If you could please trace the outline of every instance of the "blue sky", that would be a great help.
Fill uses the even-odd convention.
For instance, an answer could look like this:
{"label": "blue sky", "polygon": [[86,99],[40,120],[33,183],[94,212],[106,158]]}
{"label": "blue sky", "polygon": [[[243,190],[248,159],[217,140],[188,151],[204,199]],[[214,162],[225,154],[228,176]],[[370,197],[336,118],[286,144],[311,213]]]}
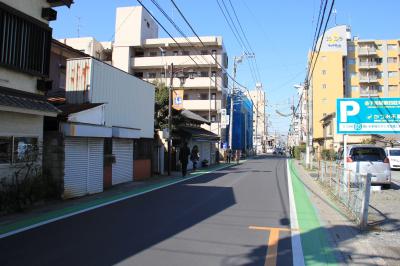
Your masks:
{"label": "blue sky", "polygon": [[[262,82],[267,95],[268,104],[267,111],[270,115],[270,132],[277,131],[285,135],[288,129],[289,120],[276,114],[276,109],[283,113],[289,113],[290,105],[295,94],[294,84],[304,81],[307,53],[311,46],[319,7],[320,0],[230,0],[234,6],[249,41],[256,55]],[[136,0],[76,0],[69,10],[65,7],[57,8],[58,14],[57,20],[51,23],[54,38],[77,37],[78,21],[79,21],[80,36],[92,36],[101,41],[109,41],[113,39],[116,7],[138,5]],[[336,20],[338,24],[349,24],[352,28],[352,36],[356,35],[363,39],[400,39],[400,17],[398,13],[400,6],[400,0],[337,0],[335,6],[337,13]],[[177,4],[199,35],[222,35],[230,61],[229,73],[232,72],[233,57],[242,54],[242,50],[224,19],[215,0],[174,0]],[[183,30],[188,35],[192,35],[189,29],[174,8],[169,0],[158,0],[158,2]],[[237,80],[251,89],[255,86],[247,60],[238,66]],[[142,1],[174,36],[180,36],[148,0]],[[160,37],[166,36],[160,27]],[[332,17],[330,26],[334,26],[334,17]],[[225,0],[226,4],[229,8],[229,0]]]}

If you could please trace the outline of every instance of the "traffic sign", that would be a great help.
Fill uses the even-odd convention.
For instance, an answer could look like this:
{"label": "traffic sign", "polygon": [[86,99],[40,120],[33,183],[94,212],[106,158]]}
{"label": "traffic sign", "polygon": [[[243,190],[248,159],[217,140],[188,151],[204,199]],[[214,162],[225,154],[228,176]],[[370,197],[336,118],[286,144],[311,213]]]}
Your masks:
{"label": "traffic sign", "polygon": [[338,134],[395,134],[400,133],[400,98],[343,98],[341,99],[337,99],[336,105],[337,123],[336,130]]}

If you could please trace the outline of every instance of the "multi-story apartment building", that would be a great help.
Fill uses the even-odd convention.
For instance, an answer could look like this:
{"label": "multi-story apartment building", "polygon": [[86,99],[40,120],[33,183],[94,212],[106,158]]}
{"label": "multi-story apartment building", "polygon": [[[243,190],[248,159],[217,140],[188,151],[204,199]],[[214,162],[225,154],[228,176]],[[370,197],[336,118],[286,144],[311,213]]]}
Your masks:
{"label": "multi-story apartment building", "polygon": [[266,98],[265,93],[262,89],[262,84],[256,84],[256,89],[248,92],[246,96],[251,99],[253,104],[254,104],[253,109],[253,145],[256,152],[259,153],[266,152],[266,140],[267,136],[266,131],[266,119],[265,112]]}
{"label": "multi-story apartment building", "polygon": [[49,21],[56,19],[57,12],[52,7],[67,5],[72,5],[73,0],[40,0],[22,1],[6,0],[0,2],[0,18],[1,24],[0,51],[0,178],[10,175],[19,166],[28,160],[40,161],[40,156],[27,157],[28,150],[38,151],[43,140],[43,122],[45,116],[57,116],[58,110],[46,101],[44,95],[51,87],[51,80],[49,80],[49,65],[52,34],[52,30],[49,26]]}
{"label": "multi-story apartment building", "polygon": [[180,80],[174,75],[172,84],[175,89],[179,89],[183,108],[194,112],[211,122],[211,126],[206,125],[205,128],[221,136],[219,121],[219,109],[225,108],[227,88],[227,78],[223,70],[227,68],[228,58],[223,44],[222,37],[212,36],[200,37],[201,41],[196,37],[180,38],[159,38],[157,25],[150,15],[141,7],[117,7],[116,18],[115,41],[113,45],[113,65],[147,81],[154,83],[163,83],[169,86],[171,65],[174,64],[174,73],[184,72],[187,77],[190,73],[184,84],[180,84]]}
{"label": "multi-story apartment building", "polygon": [[[399,40],[363,40],[356,37],[351,38],[350,26],[342,25],[331,28],[327,31],[323,40],[319,40],[322,44],[320,53],[316,63],[310,86],[312,105],[312,133],[314,145],[317,149],[338,149],[342,142],[342,136],[335,133],[335,123],[336,99],[343,97],[400,97],[399,82]],[[374,135],[360,135],[356,136],[349,136],[349,143],[359,143],[364,140],[369,140],[381,137]]]}

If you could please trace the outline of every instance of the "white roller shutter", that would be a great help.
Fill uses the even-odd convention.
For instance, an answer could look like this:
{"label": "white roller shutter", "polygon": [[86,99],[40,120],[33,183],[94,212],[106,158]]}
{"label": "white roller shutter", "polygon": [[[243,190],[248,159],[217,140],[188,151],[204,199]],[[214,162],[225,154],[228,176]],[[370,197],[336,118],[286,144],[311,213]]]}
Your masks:
{"label": "white roller shutter", "polygon": [[64,198],[71,198],[99,192],[103,191],[103,150],[104,140],[101,138],[81,138],[67,137],[65,140],[65,157],[64,180]]}
{"label": "white roller shutter", "polygon": [[113,139],[113,153],[115,157],[116,161],[112,167],[112,185],[132,181],[133,179],[133,139]]}
{"label": "white roller shutter", "polygon": [[89,138],[88,141],[89,160],[88,169],[89,169],[88,174],[88,180],[87,178],[88,184],[87,193],[91,194],[101,192],[103,191],[103,156],[104,140],[101,138]]}
{"label": "white roller shutter", "polygon": [[88,169],[87,142],[87,138],[68,138],[68,136],[65,140],[65,155],[64,178],[64,198],[69,198],[81,196],[85,195],[87,190],[87,173]]}

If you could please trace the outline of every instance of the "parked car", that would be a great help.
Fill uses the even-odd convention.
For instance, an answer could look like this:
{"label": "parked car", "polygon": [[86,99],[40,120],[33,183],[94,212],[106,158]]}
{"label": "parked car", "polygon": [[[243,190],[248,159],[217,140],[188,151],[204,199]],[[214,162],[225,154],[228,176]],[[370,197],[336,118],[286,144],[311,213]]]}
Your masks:
{"label": "parked car", "polygon": [[382,185],[386,187],[390,187],[391,183],[391,171],[388,157],[387,157],[384,148],[373,145],[349,145],[347,151],[346,158],[346,169],[350,170],[354,173],[365,174],[371,174],[371,183],[374,184]]}
{"label": "parked car", "polygon": [[391,170],[392,169],[400,169],[400,148],[387,148],[385,149],[386,153],[387,158],[388,157]]}

